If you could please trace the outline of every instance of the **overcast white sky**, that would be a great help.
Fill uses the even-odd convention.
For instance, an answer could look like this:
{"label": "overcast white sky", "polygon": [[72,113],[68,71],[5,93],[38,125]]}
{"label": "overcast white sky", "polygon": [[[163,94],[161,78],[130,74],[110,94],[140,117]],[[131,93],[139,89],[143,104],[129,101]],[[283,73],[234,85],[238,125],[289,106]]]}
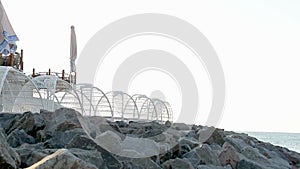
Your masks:
{"label": "overcast white sky", "polygon": [[[230,0],[226,1],[218,0],[205,1],[195,0],[186,1],[170,0],[158,0],[144,1],[136,0],[118,1],[112,0],[108,1],[88,0],[83,1],[75,0],[28,0],[24,1],[16,0],[1,0],[4,6],[13,27],[19,38],[18,47],[24,49],[25,71],[30,72],[34,66],[37,71],[46,71],[50,66],[54,71],[69,70],[69,57],[70,25],[75,25],[79,55],[84,46],[97,31],[108,24],[126,16],[143,13],[161,13],[175,16],[187,21],[197,27],[208,39],[216,50],[224,70],[226,82],[226,106],[219,127],[229,130],[244,131],[269,131],[300,132],[300,75],[300,0],[253,0],[249,1],[241,0]],[[139,77],[135,83],[137,92],[141,92],[142,87],[138,87],[138,79],[143,80],[147,79],[147,72],[143,77]],[[145,88],[145,93],[149,95],[151,84]],[[180,96],[179,90],[174,90],[174,96]],[[137,39],[130,42],[131,44],[144,39]],[[110,74],[100,78],[109,79]],[[166,95],[167,100],[173,97]],[[180,108],[177,104],[176,109]]]}

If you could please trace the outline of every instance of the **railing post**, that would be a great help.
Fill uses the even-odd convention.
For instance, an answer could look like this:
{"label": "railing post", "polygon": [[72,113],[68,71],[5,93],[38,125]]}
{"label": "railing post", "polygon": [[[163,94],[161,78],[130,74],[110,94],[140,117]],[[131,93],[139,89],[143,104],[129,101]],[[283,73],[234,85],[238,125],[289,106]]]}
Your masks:
{"label": "railing post", "polygon": [[35,68],[33,68],[32,75],[32,77],[35,77]]}
{"label": "railing post", "polygon": [[23,58],[23,49],[21,49],[20,63],[20,68],[23,72],[24,67]]}
{"label": "railing post", "polygon": [[10,66],[13,67],[13,54],[11,52],[9,58],[10,56]]}
{"label": "railing post", "polygon": [[62,70],[62,80],[66,79],[65,78],[65,70]]}

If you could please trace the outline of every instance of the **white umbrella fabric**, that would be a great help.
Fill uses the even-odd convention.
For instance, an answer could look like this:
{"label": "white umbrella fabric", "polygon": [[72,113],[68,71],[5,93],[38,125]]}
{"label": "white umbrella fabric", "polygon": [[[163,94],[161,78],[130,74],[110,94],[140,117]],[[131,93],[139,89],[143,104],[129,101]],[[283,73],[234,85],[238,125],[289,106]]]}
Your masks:
{"label": "white umbrella fabric", "polygon": [[0,41],[0,52],[4,54],[5,55],[15,52],[17,47],[15,42],[19,40],[13,29],[11,24],[8,18],[4,8],[1,2],[0,0],[0,3]]}
{"label": "white umbrella fabric", "polygon": [[70,50],[70,61],[71,67],[70,72],[76,72],[76,68],[75,61],[77,57],[77,46],[76,37],[75,30],[74,26],[71,26],[71,35]]}

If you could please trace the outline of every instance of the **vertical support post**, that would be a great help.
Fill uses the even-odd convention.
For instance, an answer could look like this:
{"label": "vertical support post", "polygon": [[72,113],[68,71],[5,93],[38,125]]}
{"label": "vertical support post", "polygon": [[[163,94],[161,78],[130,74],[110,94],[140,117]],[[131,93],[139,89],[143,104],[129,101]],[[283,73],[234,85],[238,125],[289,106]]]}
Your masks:
{"label": "vertical support post", "polygon": [[23,49],[21,49],[20,63],[20,69],[23,71],[24,66],[23,68],[24,65],[23,62]]}
{"label": "vertical support post", "polygon": [[48,74],[49,76],[51,73],[51,69],[49,67]]}
{"label": "vertical support post", "polygon": [[10,56],[10,66],[13,67],[13,54],[11,52],[9,58]]}
{"label": "vertical support post", "polygon": [[66,79],[65,78],[65,70],[62,70],[62,80]]}
{"label": "vertical support post", "polygon": [[0,61],[1,65],[0,66],[3,66],[3,62],[2,53],[0,53]]}
{"label": "vertical support post", "polygon": [[33,68],[32,75],[32,77],[35,77],[35,68]]}

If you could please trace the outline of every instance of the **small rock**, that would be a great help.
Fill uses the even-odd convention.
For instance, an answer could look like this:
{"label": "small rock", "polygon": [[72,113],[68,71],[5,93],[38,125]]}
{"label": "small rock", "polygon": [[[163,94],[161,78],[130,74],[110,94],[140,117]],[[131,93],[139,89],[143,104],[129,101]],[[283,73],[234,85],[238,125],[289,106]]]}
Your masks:
{"label": "small rock", "polygon": [[170,121],[166,121],[165,124],[166,127],[168,128],[172,126],[172,123]]}

